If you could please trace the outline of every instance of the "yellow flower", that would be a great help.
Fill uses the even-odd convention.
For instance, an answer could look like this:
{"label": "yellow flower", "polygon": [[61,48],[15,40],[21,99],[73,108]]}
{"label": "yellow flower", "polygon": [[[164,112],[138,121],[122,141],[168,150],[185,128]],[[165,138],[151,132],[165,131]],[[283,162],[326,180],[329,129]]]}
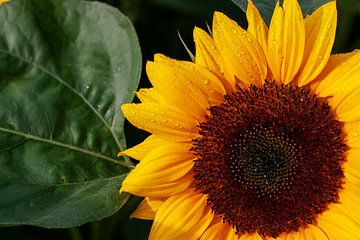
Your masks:
{"label": "yellow flower", "polygon": [[330,56],[336,29],[336,11],[335,0],[325,4],[304,19],[297,0],[285,0],[283,6],[277,4],[268,29],[258,11],[250,0],[247,9],[248,29],[244,30],[219,11],[214,14],[211,35],[198,28],[193,29],[196,49],[195,63],[171,59],[159,54],[155,55],[153,62],[147,62],[146,71],[154,88],[142,89],[135,94],[141,100],[141,104],[126,104],[122,106],[123,113],[132,124],[151,133],[145,141],[121,153],[141,161],[124,181],[121,190],[145,197],[132,217],[154,220],[149,239],[312,239],[352,240],[360,237],[360,55],[358,51]]}
{"label": "yellow flower", "polygon": [[11,1],[9,0],[0,0],[0,5],[4,3]]}

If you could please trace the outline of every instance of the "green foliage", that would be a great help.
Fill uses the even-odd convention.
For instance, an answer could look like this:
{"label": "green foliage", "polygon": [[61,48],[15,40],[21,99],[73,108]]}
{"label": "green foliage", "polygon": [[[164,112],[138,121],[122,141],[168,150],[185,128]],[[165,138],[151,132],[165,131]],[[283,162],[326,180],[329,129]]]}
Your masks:
{"label": "green foliage", "polygon": [[128,158],[116,158],[117,153],[125,148],[125,143],[123,130],[124,118],[119,108],[120,104],[132,101],[132,91],[136,89],[140,78],[141,64],[141,54],[136,34],[130,21],[116,9],[100,3],[74,0],[13,0],[0,7],[0,224],[27,224],[54,228],[75,226],[111,215],[124,205],[130,196],[118,193],[121,182],[133,165]]}
{"label": "green foliage", "polygon": [[[268,25],[269,25],[272,14],[276,4],[279,0],[253,0],[254,4],[256,5],[265,21]],[[298,0],[299,3],[302,9],[303,15],[305,16],[310,14],[316,9],[320,6],[326,3],[332,1],[330,0]],[[245,12],[247,7],[248,0],[231,0]]]}

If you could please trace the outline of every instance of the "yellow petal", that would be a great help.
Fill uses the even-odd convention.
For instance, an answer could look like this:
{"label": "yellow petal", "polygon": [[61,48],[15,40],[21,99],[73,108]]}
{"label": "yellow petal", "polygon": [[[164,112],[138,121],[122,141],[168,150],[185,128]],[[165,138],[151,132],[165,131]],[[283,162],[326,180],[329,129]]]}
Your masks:
{"label": "yellow petal", "polygon": [[196,51],[195,54],[195,63],[202,66],[206,68],[216,75],[222,82],[227,92],[231,92],[235,90],[235,83],[234,78],[229,77],[227,78],[224,76],[229,72],[225,70],[226,66],[224,65],[224,61],[221,55],[216,47],[212,37],[203,30],[199,28],[195,27],[193,33],[195,44]]}
{"label": "yellow petal", "polygon": [[238,236],[236,234],[235,230],[229,224],[221,222],[211,225],[201,237],[200,240],[238,240]]}
{"label": "yellow petal", "polygon": [[[347,61],[351,58],[356,55],[358,51],[356,49],[355,51],[347,53],[337,54],[331,55],[325,67],[320,74],[316,79],[314,82],[317,83],[317,82],[321,82],[332,72],[337,68],[343,66],[341,65],[346,65],[346,61]],[[324,82],[322,83],[322,87],[325,89],[329,87],[332,83],[331,81],[327,81],[326,83]]]}
{"label": "yellow petal", "polygon": [[334,82],[330,81],[324,81],[326,82],[322,81],[327,78],[328,75],[338,67],[342,65],[349,59],[356,54],[356,51],[355,51],[347,53],[331,55],[325,67],[315,80],[310,83],[310,86],[313,91],[317,93],[319,92],[318,88],[321,82],[322,84],[322,89],[319,90],[322,90],[327,88]]}
{"label": "yellow petal", "polygon": [[317,226],[323,230],[331,239],[359,240],[360,225],[353,220],[350,216],[348,216],[343,206],[339,204],[330,204],[329,209],[317,218]]}
{"label": "yellow petal", "polygon": [[123,182],[120,191],[120,193],[124,192],[128,192],[134,195],[143,197],[148,196],[154,198],[159,198],[168,197],[179,193],[184,191],[190,187],[193,181],[193,173],[189,173],[177,180],[169,183],[164,183],[156,185],[149,184],[139,185],[134,185],[132,179],[129,185],[128,182]]}
{"label": "yellow petal", "polygon": [[156,62],[147,62],[146,67],[147,74],[151,83],[162,98],[164,98],[167,103],[180,109],[197,120],[202,121],[204,117],[209,106],[206,96],[203,92],[192,83],[192,81],[199,81],[199,79],[188,79],[184,76],[183,72],[178,71],[173,67],[163,63],[155,61]]}
{"label": "yellow petal", "polygon": [[[207,101],[206,106],[218,104],[223,101],[223,98],[226,93],[224,86],[220,80],[213,74],[210,71],[203,67],[187,61],[180,61],[171,59],[164,56],[165,55],[157,54],[155,56],[155,62],[160,63],[166,65],[170,68],[175,72],[181,73],[187,83],[195,88],[200,90],[203,95],[206,96]],[[183,101],[183,105],[185,105]]]}
{"label": "yellow petal", "polygon": [[119,153],[118,156],[121,156],[126,155],[131,157],[137,160],[142,160],[145,156],[147,154],[152,150],[155,148],[167,143],[169,143],[168,142],[154,135],[150,135],[150,136],[146,138],[143,142],[133,147]]}
{"label": "yellow petal", "polygon": [[[268,28],[265,23],[263,19],[255,5],[254,5],[252,0],[249,0],[248,3],[246,14],[248,22],[248,27],[247,31],[253,35],[260,45],[267,59],[268,57]],[[266,79],[270,81],[274,79],[273,78],[270,68],[268,67],[267,71],[267,75]]]}
{"label": "yellow petal", "polygon": [[241,240],[263,240],[263,238],[257,233],[252,233],[250,234],[246,234],[240,235],[242,236],[238,239]]}
{"label": "yellow petal", "polygon": [[344,125],[344,129],[347,134],[347,145],[352,148],[359,149],[360,149],[360,121],[355,121],[357,122],[353,122],[345,123]]}
{"label": "yellow petal", "polygon": [[303,238],[297,238],[300,240],[306,239],[307,240],[329,240],[328,236],[320,229],[317,227],[313,225],[309,225],[305,228],[302,228],[303,236]]}
{"label": "yellow petal", "polygon": [[319,82],[315,92],[321,97],[331,97],[330,103],[332,107],[336,109],[339,120],[346,122],[356,121],[360,119],[360,104],[359,100],[360,94],[360,54],[359,50],[346,54],[337,55],[331,58],[330,58],[328,65],[330,66],[325,68],[327,75],[320,75],[324,79],[318,80]]}
{"label": "yellow petal", "polygon": [[324,68],[330,56],[335,37],[337,19],[336,2],[332,1],[318,8],[312,15],[308,16],[305,20],[305,37],[306,35],[305,44],[304,55],[302,63],[297,77],[299,87],[307,84],[316,78]]}
{"label": "yellow petal", "polygon": [[164,201],[165,200],[157,200],[159,199],[154,200],[150,200],[150,199],[146,197],[139,205],[135,211],[130,215],[130,218],[135,218],[147,220],[153,220],[155,217],[156,213],[161,206]]}
{"label": "yellow petal", "polygon": [[355,176],[350,173],[350,172],[345,170],[344,174],[345,176],[346,181],[348,181],[358,186],[360,186],[360,178],[359,176]]}
{"label": "yellow petal", "polygon": [[183,112],[173,107],[162,105],[164,104],[148,103],[143,103],[141,104],[124,104],[121,108],[125,116],[130,123],[139,128],[154,134],[158,135],[166,140],[183,142],[186,141],[190,141],[197,136],[197,127],[198,122],[194,119]]}
{"label": "yellow petal", "polygon": [[248,22],[248,26],[247,31],[253,35],[260,45],[265,55],[267,56],[268,42],[268,29],[263,19],[258,10],[254,5],[252,0],[249,0],[248,3],[246,14]]}
{"label": "yellow petal", "polygon": [[9,0],[0,0],[0,5],[4,3],[11,1]]}
{"label": "yellow petal", "polygon": [[205,231],[211,222],[213,218],[210,207],[207,206],[204,195],[196,193],[192,189],[182,193],[168,198],[162,205],[158,211],[154,220],[153,226],[152,226],[149,238],[151,240],[157,240],[198,239]]}
{"label": "yellow petal", "polygon": [[352,174],[352,175],[360,178],[360,149],[351,149],[348,151],[347,160],[344,165],[346,171]]}
{"label": "yellow petal", "polygon": [[350,216],[359,224],[360,224],[360,207],[359,209],[360,203],[360,186],[358,186],[348,181],[344,184],[344,188],[340,193],[340,202],[344,207],[346,211],[346,213]]}
{"label": "yellow petal", "polygon": [[[340,120],[347,122],[356,121],[360,120],[360,82],[358,81],[357,86],[353,89],[348,92],[349,93],[344,93],[344,95],[337,98],[333,98],[335,103],[338,98],[340,100],[342,97],[342,100],[337,107],[336,111],[338,115]],[[360,79],[359,75],[357,79],[358,80]],[[359,74],[360,75],[360,71]]]}
{"label": "yellow petal", "polygon": [[153,88],[143,88],[136,92],[135,93],[135,94],[139,99],[142,103],[160,103],[165,102],[161,97],[157,91]]}
{"label": "yellow petal", "polygon": [[219,12],[215,12],[213,20],[213,35],[215,44],[219,51],[222,55],[226,64],[228,65],[230,70],[239,82],[246,85],[253,84],[257,84],[259,85],[264,82],[267,72],[267,65],[266,58],[261,47],[251,34],[243,29],[235,22]]}
{"label": "yellow petal", "polygon": [[298,228],[298,231],[288,233],[284,233],[279,236],[276,240],[329,240],[329,239],[325,233],[320,229],[317,227],[313,225],[306,225],[308,226]]}
{"label": "yellow petal", "polygon": [[135,195],[142,196],[155,197],[153,198],[166,197],[181,192],[188,188],[192,182],[192,173],[190,172],[193,166],[194,155],[189,150],[193,144],[187,144],[169,143],[158,147],[148,153],[145,157],[129,174],[125,179],[122,184],[121,192],[129,192]]}
{"label": "yellow petal", "polygon": [[303,18],[300,6],[296,0],[284,0],[284,8],[280,8],[279,1],[276,6],[270,23],[268,41],[268,55],[269,65],[276,80],[286,84],[291,82],[298,71],[300,67],[303,57],[305,41],[305,30]]}

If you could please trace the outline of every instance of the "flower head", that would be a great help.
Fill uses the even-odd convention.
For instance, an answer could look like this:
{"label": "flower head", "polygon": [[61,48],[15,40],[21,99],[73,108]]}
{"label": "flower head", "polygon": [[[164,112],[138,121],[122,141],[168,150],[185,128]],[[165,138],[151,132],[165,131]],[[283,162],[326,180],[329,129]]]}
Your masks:
{"label": "flower head", "polygon": [[149,239],[357,239],[356,233],[360,232],[360,164],[358,160],[360,143],[360,54],[356,51],[344,54],[330,55],[336,31],[336,7],[334,1],[325,4],[304,19],[297,0],[284,0],[284,5],[277,4],[268,29],[253,3],[249,1],[247,12],[248,29],[244,30],[220,12],[214,13],[212,36],[198,28],[193,29],[196,51],[195,62],[179,61],[157,54],[152,62],[147,62],[146,71],[154,88],[140,89],[136,94],[142,103],[122,105],[122,109],[127,119],[134,125],[151,133],[144,142],[121,153],[141,161],[124,181],[121,191],[125,191],[145,198],[133,215],[135,217],[154,220]]}

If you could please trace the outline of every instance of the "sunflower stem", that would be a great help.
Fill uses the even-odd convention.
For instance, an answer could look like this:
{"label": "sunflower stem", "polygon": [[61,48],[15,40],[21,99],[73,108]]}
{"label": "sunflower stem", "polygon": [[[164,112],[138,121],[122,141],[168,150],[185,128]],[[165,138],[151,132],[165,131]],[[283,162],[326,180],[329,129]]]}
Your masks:
{"label": "sunflower stem", "polygon": [[69,229],[69,233],[72,240],[83,240],[83,239],[80,232],[78,227],[74,227],[74,228]]}
{"label": "sunflower stem", "polygon": [[91,223],[91,238],[89,239],[93,240],[97,240],[101,239],[100,235],[101,223],[98,221],[96,221]]}

